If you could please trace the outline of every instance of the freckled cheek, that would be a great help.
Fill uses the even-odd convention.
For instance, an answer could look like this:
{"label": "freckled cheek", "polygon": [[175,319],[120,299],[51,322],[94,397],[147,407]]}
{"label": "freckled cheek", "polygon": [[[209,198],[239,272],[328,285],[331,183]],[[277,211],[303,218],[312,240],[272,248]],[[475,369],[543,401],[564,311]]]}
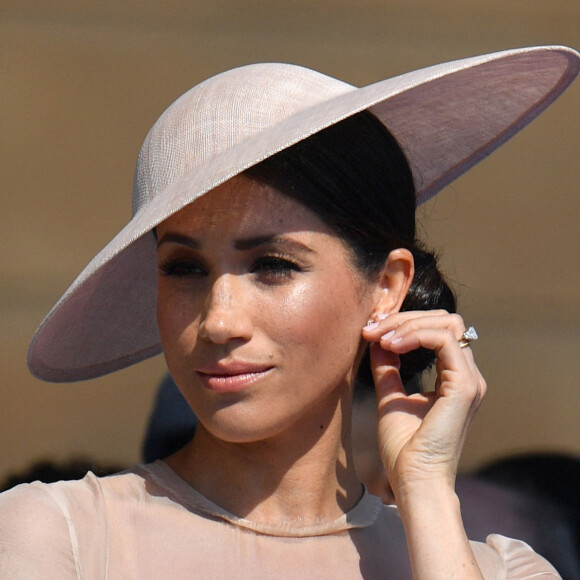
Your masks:
{"label": "freckled cheek", "polygon": [[157,320],[159,331],[162,341],[164,347],[170,344],[177,344],[192,336],[197,336],[197,328],[199,321],[199,308],[189,299],[186,300],[180,293],[168,292],[160,288],[158,292],[157,305]]}

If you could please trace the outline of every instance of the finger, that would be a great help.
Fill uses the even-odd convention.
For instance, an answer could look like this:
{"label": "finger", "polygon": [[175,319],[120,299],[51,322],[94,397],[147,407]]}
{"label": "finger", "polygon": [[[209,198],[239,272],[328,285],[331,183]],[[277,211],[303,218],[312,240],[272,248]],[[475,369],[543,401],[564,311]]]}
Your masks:
{"label": "finger", "polygon": [[[391,332],[387,333],[380,338],[379,343],[382,348],[400,354],[404,354],[416,349],[423,348],[431,350],[437,355],[441,362],[457,363],[463,368],[466,364],[466,358],[458,355],[463,355],[462,350],[455,336],[455,332],[444,326],[440,327],[428,326],[430,327],[418,326],[412,327],[405,325]],[[446,358],[450,359],[448,361],[444,360]]]}
{"label": "finger", "polygon": [[378,340],[382,349],[393,352],[399,355],[422,347],[434,351],[437,357],[438,377],[436,383],[436,393],[448,396],[452,394],[459,397],[465,404],[478,406],[486,391],[486,384],[475,363],[471,349],[460,348],[458,340],[466,329],[461,315],[453,314],[440,310],[438,311],[417,311],[394,314],[381,321]]}
{"label": "finger", "polygon": [[423,327],[417,324],[406,324],[382,336],[379,341],[382,348],[393,351],[398,354],[404,354],[422,347],[433,351],[437,357],[439,367],[463,372],[468,369],[473,373],[480,373],[471,349],[461,348],[457,336],[456,324],[443,324],[439,327]]}
{"label": "finger", "polygon": [[[379,334],[378,339],[375,335],[374,340],[378,340],[383,348],[389,349],[401,341],[401,337],[408,337],[423,328],[433,328],[451,332],[452,337],[451,344],[456,343],[459,348],[459,341],[465,331],[465,325],[462,317],[457,314],[451,314],[441,311],[434,311],[401,313],[403,316],[394,316],[384,323],[378,332],[373,328],[373,334]],[[477,369],[471,348],[456,349],[457,356],[461,350],[462,358],[467,361],[474,373]],[[428,347],[417,342],[414,348],[421,346]],[[414,347],[409,347],[406,353]],[[437,352],[436,347],[431,349]],[[396,350],[400,353],[404,352]]]}
{"label": "finger", "polygon": [[468,399],[478,402],[483,398],[486,390],[486,384],[474,361],[472,353],[465,353],[465,349],[460,348],[454,332],[446,328],[414,328],[404,335],[402,326],[396,333],[386,338],[381,338],[380,347],[400,355],[422,347],[434,351],[437,357],[437,366],[438,376],[436,387],[440,394],[459,393],[462,398]]}
{"label": "finger", "polygon": [[399,373],[400,365],[399,356],[391,351],[383,350],[378,343],[374,343],[369,346],[370,352],[370,362],[378,401],[385,401],[391,398],[402,395],[406,395]]}
{"label": "finger", "polygon": [[455,313],[451,314],[444,310],[429,310],[425,311],[415,311],[401,312],[382,316],[377,320],[370,323],[363,327],[363,337],[370,342],[378,341],[384,334],[403,327],[405,332],[421,326],[433,326],[450,329],[455,331],[459,338],[465,331],[465,325],[461,316]]}
{"label": "finger", "polygon": [[411,400],[403,388],[399,372],[399,356],[393,353],[382,349],[377,343],[370,344],[371,366],[374,378],[377,397],[378,429],[378,448],[387,473],[393,472],[394,466],[400,451],[419,427],[423,418],[428,410],[425,406],[426,399],[422,396],[420,400]]}

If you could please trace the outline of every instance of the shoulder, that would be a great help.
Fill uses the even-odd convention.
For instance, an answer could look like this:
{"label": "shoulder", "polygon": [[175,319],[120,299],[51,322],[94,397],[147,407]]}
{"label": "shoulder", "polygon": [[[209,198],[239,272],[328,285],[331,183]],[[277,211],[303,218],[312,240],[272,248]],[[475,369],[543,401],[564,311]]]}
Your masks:
{"label": "shoulder", "polygon": [[132,470],[121,474],[100,478],[89,472],[83,479],[46,484],[38,482],[20,485],[0,495],[0,578],[80,578],[82,569],[85,573],[99,569],[101,559],[108,549],[107,540],[108,532],[115,519],[114,513],[121,504],[138,504],[141,496],[147,493],[144,479]]}
{"label": "shoulder", "polygon": [[20,485],[0,495],[0,577],[17,579],[37,577],[52,578],[77,578],[75,561],[66,517],[61,508],[47,492],[47,486],[39,483]]}
{"label": "shoulder", "polygon": [[66,523],[72,514],[79,513],[86,517],[96,513],[106,500],[107,496],[121,493],[129,487],[125,484],[135,475],[122,473],[114,476],[98,477],[89,471],[83,479],[60,481],[53,483],[44,483],[37,481],[31,483],[19,485],[0,495],[0,521],[4,522],[8,516],[24,521],[30,516],[38,518],[42,516],[42,520],[62,520]]}
{"label": "shoulder", "polygon": [[508,580],[524,580],[534,578],[557,579],[561,578],[557,571],[548,561],[538,554],[525,542],[510,538],[497,534],[491,534],[487,538],[485,543],[471,542],[474,553],[479,565],[483,572],[485,577],[500,577],[496,575],[501,572],[501,578]]}
{"label": "shoulder", "polygon": [[3,537],[20,528],[27,530],[31,533],[44,534],[46,529],[40,524],[64,522],[62,515],[57,505],[46,491],[46,485],[37,482],[30,484],[22,484],[0,494],[0,532]]}

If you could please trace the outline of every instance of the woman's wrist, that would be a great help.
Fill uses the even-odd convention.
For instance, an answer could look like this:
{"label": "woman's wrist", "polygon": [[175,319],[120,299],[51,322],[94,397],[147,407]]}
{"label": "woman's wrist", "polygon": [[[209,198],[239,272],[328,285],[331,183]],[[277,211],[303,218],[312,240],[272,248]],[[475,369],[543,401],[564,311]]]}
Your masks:
{"label": "woman's wrist", "polygon": [[401,486],[394,492],[397,504],[406,533],[411,563],[415,579],[446,580],[457,578],[463,580],[483,578],[474,556],[463,526],[459,500],[452,486],[445,480],[430,480],[426,479]]}
{"label": "woman's wrist", "polygon": [[416,520],[422,527],[430,525],[435,527],[443,524],[450,525],[459,523],[463,532],[459,498],[455,492],[453,484],[444,480],[424,478],[392,487],[398,509],[404,523],[413,524]]}

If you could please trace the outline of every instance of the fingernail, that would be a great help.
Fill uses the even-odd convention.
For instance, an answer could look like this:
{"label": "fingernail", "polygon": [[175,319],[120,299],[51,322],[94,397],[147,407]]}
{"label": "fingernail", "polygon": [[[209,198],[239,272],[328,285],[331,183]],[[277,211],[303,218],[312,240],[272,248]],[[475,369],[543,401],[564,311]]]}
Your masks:
{"label": "fingernail", "polygon": [[[396,330],[392,330],[381,336],[381,340],[387,340],[391,338],[394,335],[395,331]],[[393,339],[396,340],[398,339]]]}
{"label": "fingernail", "polygon": [[363,328],[363,330],[371,330],[379,325],[377,321],[373,321],[366,324]]}
{"label": "fingernail", "polygon": [[398,338],[394,338],[391,342],[392,345],[396,344],[402,341],[403,339],[403,337],[396,337]]}
{"label": "fingernail", "polygon": [[390,315],[387,313],[380,313],[382,314],[378,314],[378,316],[377,316],[379,320],[383,320],[387,318]]}

